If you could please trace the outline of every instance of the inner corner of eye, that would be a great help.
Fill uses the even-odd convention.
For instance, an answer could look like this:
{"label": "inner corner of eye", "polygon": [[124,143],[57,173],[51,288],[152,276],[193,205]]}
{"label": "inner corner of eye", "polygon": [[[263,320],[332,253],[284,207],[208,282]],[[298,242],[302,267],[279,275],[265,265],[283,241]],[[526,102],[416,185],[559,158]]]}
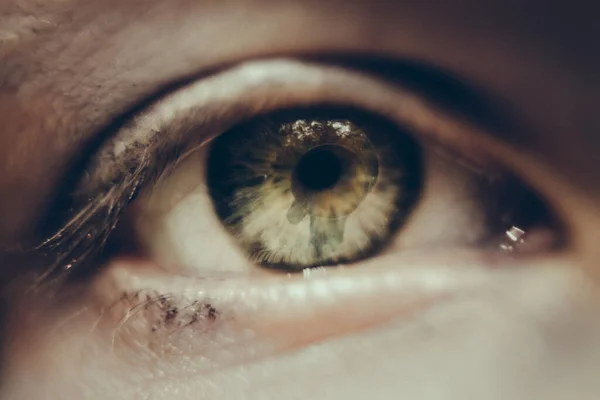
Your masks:
{"label": "inner corner of eye", "polygon": [[562,249],[566,244],[565,228],[548,202],[527,184],[513,174],[507,172],[501,179],[497,179],[487,184],[490,190],[482,195],[483,200],[489,204],[488,223],[494,235],[488,240],[500,250],[511,255],[534,255]]}
{"label": "inner corner of eye", "polygon": [[[152,225],[144,233],[153,237],[150,246],[160,253],[166,248],[168,253],[184,263],[193,263],[199,258],[206,258],[206,264],[220,257],[209,255],[219,246],[235,246],[240,254],[257,266],[286,271],[299,271],[309,268],[353,263],[375,256],[392,248],[400,236],[417,237],[410,245],[426,254],[430,247],[469,246],[476,251],[494,250],[509,255],[537,253],[548,249],[556,244],[556,225],[549,209],[540,198],[517,178],[507,173],[495,179],[459,167],[458,162],[441,164],[430,161],[433,153],[415,134],[384,118],[354,109],[313,108],[277,111],[242,122],[213,140],[203,152],[180,166],[184,172],[172,174],[159,189],[161,199],[184,198],[187,205],[174,211],[168,206],[147,208],[146,215],[156,220],[156,212],[177,213],[169,227]],[[462,226],[482,226],[475,238],[464,238],[456,232]],[[188,188],[183,196],[181,186]],[[214,228],[222,228],[223,236]]]}

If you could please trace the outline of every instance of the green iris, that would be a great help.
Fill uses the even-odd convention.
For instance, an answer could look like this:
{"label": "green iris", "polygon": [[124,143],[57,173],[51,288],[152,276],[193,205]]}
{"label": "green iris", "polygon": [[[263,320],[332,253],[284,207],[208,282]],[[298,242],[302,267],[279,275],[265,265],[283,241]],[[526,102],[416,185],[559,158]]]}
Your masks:
{"label": "green iris", "polygon": [[211,148],[208,163],[208,187],[220,219],[252,261],[262,265],[299,269],[350,262],[380,250],[409,214],[419,195],[422,181],[421,151],[413,139],[390,124],[377,118],[352,112],[353,120],[338,112],[325,114],[306,111],[299,113],[285,112],[257,118],[240,125],[216,139]]}

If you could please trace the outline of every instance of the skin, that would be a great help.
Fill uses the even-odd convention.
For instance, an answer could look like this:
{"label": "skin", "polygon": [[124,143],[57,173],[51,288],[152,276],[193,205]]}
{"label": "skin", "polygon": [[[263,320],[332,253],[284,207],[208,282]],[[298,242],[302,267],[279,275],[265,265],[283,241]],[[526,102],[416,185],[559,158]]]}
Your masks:
{"label": "skin", "polygon": [[[522,399],[599,398],[600,390],[595,374],[600,364],[600,334],[597,233],[600,226],[600,179],[597,99],[600,92],[597,10],[594,2],[491,1],[481,2],[346,2],[130,0],[5,0],[0,3],[0,199],[0,264],[7,289],[1,396],[8,399],[107,398],[200,398],[299,399],[303,398]],[[113,262],[93,282],[67,289],[53,300],[14,289],[7,283],[45,265],[46,261],[11,251],[34,241],[38,224],[72,164],[100,131],[126,110],[178,82],[193,80],[222,66],[248,60],[333,54],[356,54],[421,61],[455,75],[493,100],[516,128],[508,132],[483,132],[474,140],[533,187],[556,210],[568,234],[568,243],[562,252],[490,269],[488,260],[472,254],[390,256],[346,270],[331,272],[306,280],[260,274],[228,281],[216,288],[198,277],[158,270],[150,260]],[[205,305],[179,317],[185,322],[202,319],[183,333],[156,345],[143,321],[115,334],[116,328],[134,303],[150,291],[153,304],[161,304],[152,293],[173,293],[175,305],[183,310],[195,297]],[[263,293],[279,287],[279,302],[259,294],[241,298],[249,286]],[[165,318],[165,311],[157,306],[148,310],[151,318]],[[245,329],[254,333],[248,344],[239,333]],[[208,305],[204,292],[220,304]],[[122,292],[128,295],[111,308]],[[226,346],[232,358],[218,349]],[[165,351],[166,342],[177,351]]]}

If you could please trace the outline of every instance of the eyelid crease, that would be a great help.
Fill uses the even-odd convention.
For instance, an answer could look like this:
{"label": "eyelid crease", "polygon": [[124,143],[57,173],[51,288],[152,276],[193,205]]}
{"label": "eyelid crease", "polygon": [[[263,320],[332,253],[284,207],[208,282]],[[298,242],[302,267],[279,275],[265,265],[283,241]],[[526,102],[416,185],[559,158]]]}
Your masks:
{"label": "eyelid crease", "polygon": [[67,222],[36,249],[55,255],[57,260],[36,282],[41,283],[57,272],[68,274],[89,257],[103,247],[129,202],[134,199],[141,188],[169,172],[190,150],[201,146],[239,122],[260,114],[282,108],[320,106],[352,107],[372,112],[404,127],[422,140],[431,142],[444,149],[450,149],[473,166],[493,170],[495,165],[487,147],[476,139],[484,137],[482,131],[469,121],[432,104],[420,95],[369,74],[344,67],[289,59],[274,59],[245,62],[204,78],[165,96],[135,116],[107,141],[91,160],[72,194],[73,206]]}

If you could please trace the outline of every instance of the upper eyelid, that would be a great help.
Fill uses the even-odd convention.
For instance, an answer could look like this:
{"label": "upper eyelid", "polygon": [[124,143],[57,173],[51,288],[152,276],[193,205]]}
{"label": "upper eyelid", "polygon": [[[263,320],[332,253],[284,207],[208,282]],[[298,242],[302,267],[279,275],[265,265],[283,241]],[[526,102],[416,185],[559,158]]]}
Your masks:
{"label": "upper eyelid", "polygon": [[[62,264],[75,265],[92,249],[86,243],[93,240],[95,246],[102,246],[118,220],[121,212],[141,187],[160,175],[180,158],[180,152],[208,141],[215,135],[248,118],[280,108],[325,105],[360,108],[389,119],[433,142],[456,142],[457,136],[474,138],[483,137],[482,132],[467,120],[426,100],[419,94],[372,74],[344,66],[288,59],[247,62],[199,80],[165,96],[135,115],[110,138],[93,157],[74,191],[75,209],[68,222],[42,244],[41,248],[50,249],[59,256],[47,275]],[[487,163],[490,159],[486,154],[479,154],[481,163]],[[77,250],[84,255],[73,254]],[[473,145],[467,140],[467,146]]]}
{"label": "upper eyelid", "polygon": [[[128,155],[138,158],[149,148],[188,143],[192,137],[197,141],[207,141],[216,134],[245,119],[280,108],[321,105],[325,104],[361,108],[390,119],[415,132],[419,132],[435,141],[450,131],[476,138],[497,129],[507,120],[494,117],[492,124],[479,124],[482,107],[477,107],[476,114],[464,112],[462,100],[450,104],[437,92],[419,86],[411,78],[392,81],[389,71],[379,75],[382,70],[362,72],[358,69],[332,64],[322,64],[289,59],[275,60],[246,62],[209,77],[201,79],[165,96],[138,113],[106,142],[95,156],[87,171],[87,183],[80,184],[86,189],[96,183],[112,183],[124,166],[137,162]],[[505,133],[510,130],[502,126]]]}

